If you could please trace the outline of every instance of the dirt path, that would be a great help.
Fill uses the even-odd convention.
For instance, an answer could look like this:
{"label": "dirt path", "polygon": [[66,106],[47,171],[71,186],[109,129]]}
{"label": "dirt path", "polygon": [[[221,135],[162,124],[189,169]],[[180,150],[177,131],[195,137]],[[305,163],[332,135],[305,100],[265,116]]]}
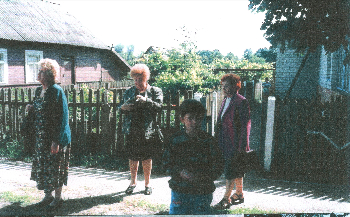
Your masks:
{"label": "dirt path", "polygon": [[[123,193],[129,183],[129,174],[125,172],[108,171],[96,169],[72,168],[69,175],[68,186],[63,187],[63,193],[64,203],[57,215],[135,215],[158,214],[167,214],[170,201],[170,190],[167,182],[170,177],[156,176],[152,177],[153,194],[149,196],[144,195],[142,191],[144,190],[142,174],[138,177],[139,182],[134,194],[128,196]],[[269,180],[256,177],[255,173],[249,173],[245,179],[245,203],[231,208],[261,209],[278,213],[350,213],[350,205],[349,194],[340,186],[330,186],[316,185]],[[43,192],[37,190],[35,181],[29,181],[31,165],[23,162],[16,162],[0,161],[0,192],[11,192],[15,195],[29,198],[28,204],[24,204],[7,202],[0,202],[0,215],[42,215],[46,212],[41,208],[34,205],[44,197]],[[224,190],[224,179],[216,181],[217,189],[214,193],[213,204],[217,203],[222,197]]]}

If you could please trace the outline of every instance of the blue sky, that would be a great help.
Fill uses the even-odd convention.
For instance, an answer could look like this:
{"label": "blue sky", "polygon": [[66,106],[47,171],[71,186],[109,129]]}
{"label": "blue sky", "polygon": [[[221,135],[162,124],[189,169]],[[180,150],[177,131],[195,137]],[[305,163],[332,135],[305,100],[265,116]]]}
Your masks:
{"label": "blue sky", "polygon": [[264,32],[259,29],[263,20],[265,15],[261,13],[252,13],[248,8],[249,0],[235,0],[217,1],[207,0],[203,1],[195,0],[184,1],[186,0],[171,1],[163,0],[151,1],[145,0],[141,1],[131,0],[127,1],[121,0],[51,0],[52,2],[59,3],[63,9],[77,18],[97,37],[107,45],[123,44],[125,47],[129,45],[134,45],[136,54],[146,50],[150,46],[164,47],[165,48],[177,47],[179,43],[176,39],[181,39],[182,35],[176,30],[183,26],[192,32],[196,32],[194,39],[199,50],[211,50],[218,49],[225,56],[229,51],[242,58],[245,49],[252,49],[254,52],[260,48],[269,47],[270,45],[263,36]]}

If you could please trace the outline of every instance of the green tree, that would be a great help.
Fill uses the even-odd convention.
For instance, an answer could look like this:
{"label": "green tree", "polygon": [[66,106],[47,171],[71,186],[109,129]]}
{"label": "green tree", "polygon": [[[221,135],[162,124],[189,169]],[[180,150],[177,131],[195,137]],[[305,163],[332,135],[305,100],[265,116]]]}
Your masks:
{"label": "green tree", "polygon": [[248,61],[252,59],[253,55],[253,51],[250,49],[246,49],[244,52],[244,56],[243,54],[244,59],[248,60]]}
{"label": "green tree", "polygon": [[231,52],[229,52],[224,58],[228,60],[238,61],[240,59],[236,56]]}
{"label": "green tree", "polygon": [[277,49],[271,48],[270,49],[264,48],[260,48],[260,50],[259,48],[255,54],[257,56],[265,59],[265,61],[271,63],[275,63],[277,58]]}
{"label": "green tree", "polygon": [[134,55],[134,45],[131,45],[127,46],[127,50],[128,51],[124,52],[124,48],[125,46],[121,44],[119,44],[114,47],[116,48],[114,48],[117,53],[120,54],[121,57],[128,62],[129,65],[134,65],[136,57]]}
{"label": "green tree", "polygon": [[123,54],[124,46],[125,45],[119,44],[114,47],[116,48],[114,48],[117,53],[122,54]]}
{"label": "green tree", "polygon": [[275,48],[279,46],[282,52],[287,46],[301,53],[306,53],[296,74],[286,94],[285,99],[288,98],[311,52],[315,52],[322,45],[326,52],[334,52],[343,47],[346,52],[346,56],[344,63],[350,62],[348,47],[349,42],[348,40],[350,28],[349,22],[350,14],[350,0],[290,0],[286,1],[266,0],[250,0],[249,8],[253,11],[265,12],[265,18],[260,30],[266,30],[265,37]]}
{"label": "green tree", "polygon": [[345,48],[349,44],[347,39],[350,29],[349,23],[350,13],[350,2],[347,0],[290,0],[286,1],[264,0],[250,0],[249,8],[254,11],[265,12],[265,19],[261,27],[262,30],[266,30],[265,36],[275,48],[280,44],[284,50],[286,43],[292,48],[302,52],[308,49],[312,52],[316,51],[319,45],[323,45],[326,51],[333,52],[339,49],[342,44]]}
{"label": "green tree", "polygon": [[246,49],[244,52],[244,59],[249,61],[250,62],[256,63],[263,64],[265,63],[265,59],[254,54],[253,53],[251,49]]}

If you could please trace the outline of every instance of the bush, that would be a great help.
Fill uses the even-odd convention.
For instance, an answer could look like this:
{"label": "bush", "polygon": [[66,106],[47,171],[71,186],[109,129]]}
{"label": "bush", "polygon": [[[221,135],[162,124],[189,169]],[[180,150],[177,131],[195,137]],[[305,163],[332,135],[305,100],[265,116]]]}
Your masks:
{"label": "bush", "polygon": [[0,141],[0,157],[6,158],[10,160],[13,160],[30,161],[31,156],[27,153],[24,150],[24,145],[23,140],[15,140],[9,137],[6,137],[6,135],[4,139]]}

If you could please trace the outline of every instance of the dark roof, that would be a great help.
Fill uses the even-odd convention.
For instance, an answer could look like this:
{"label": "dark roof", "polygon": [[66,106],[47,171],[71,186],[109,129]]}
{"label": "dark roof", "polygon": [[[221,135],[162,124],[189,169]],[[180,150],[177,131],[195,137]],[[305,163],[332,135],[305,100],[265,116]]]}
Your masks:
{"label": "dark roof", "polygon": [[109,49],[106,45],[98,39],[93,36],[90,31],[86,28],[73,16],[63,11],[63,7],[58,4],[45,1],[35,0],[0,0],[0,14],[1,18],[0,27],[0,38],[11,40],[31,42],[38,42],[73,45],[80,46],[104,49]]}

